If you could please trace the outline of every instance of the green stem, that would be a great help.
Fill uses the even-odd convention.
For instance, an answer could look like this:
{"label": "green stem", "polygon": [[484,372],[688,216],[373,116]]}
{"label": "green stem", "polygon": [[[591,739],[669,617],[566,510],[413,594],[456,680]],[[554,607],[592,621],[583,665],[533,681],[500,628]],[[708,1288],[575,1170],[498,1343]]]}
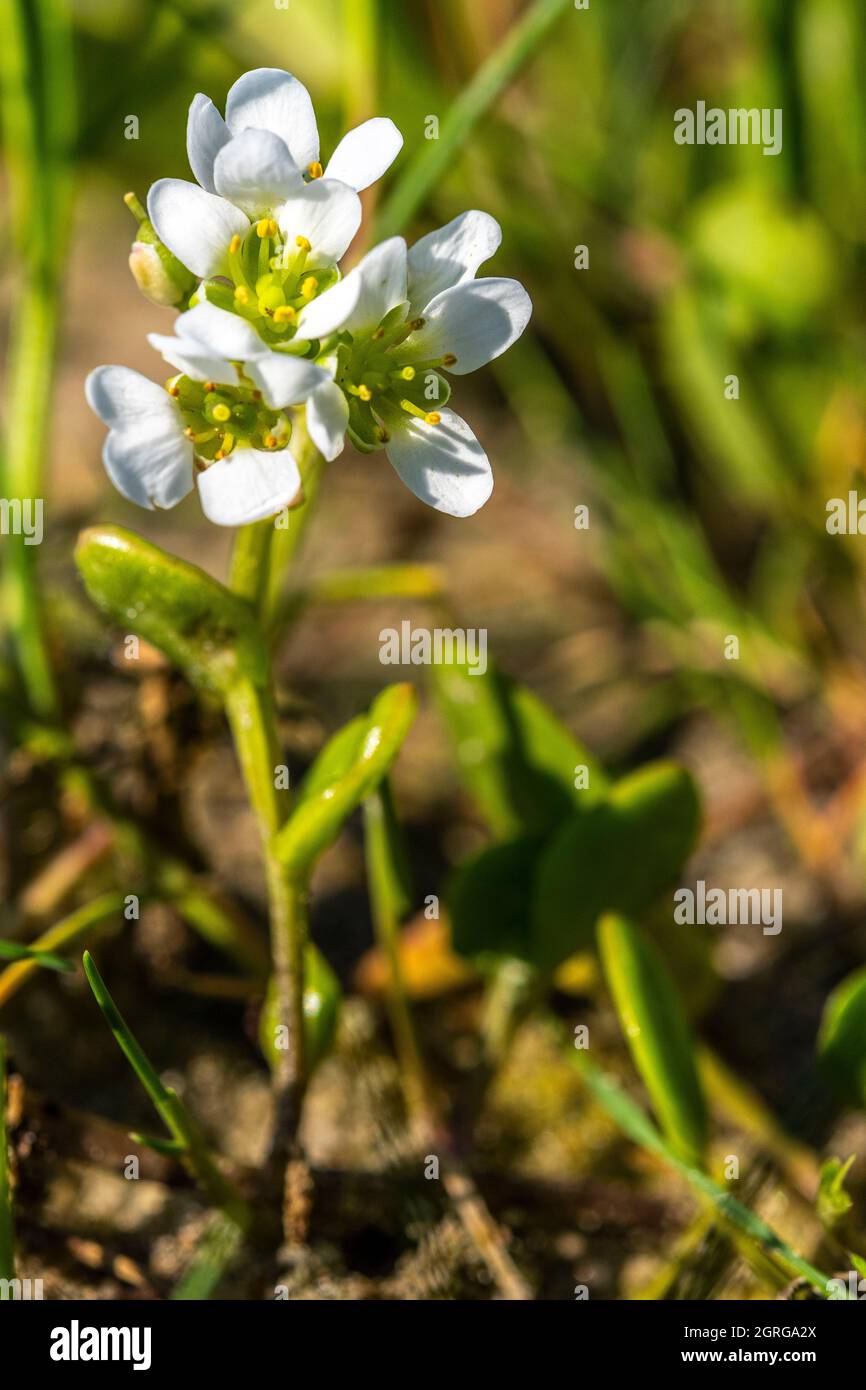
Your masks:
{"label": "green stem", "polygon": [[268,590],[270,571],[270,558],[275,531],[273,519],[269,518],[240,528],[236,536],[231,558],[229,585],[232,591],[247,599],[260,612]]}
{"label": "green stem", "polygon": [[[6,1125],[6,1049],[5,1040],[0,1036],[0,1280],[7,1281],[15,1278],[14,1244],[14,1231],[11,1186],[8,1152],[8,1137]],[[4,1281],[3,1288],[8,1287]],[[8,1296],[0,1293],[0,1297]]]}
{"label": "green stem", "polygon": [[294,428],[294,448],[303,483],[304,502],[288,512],[288,527],[275,528],[270,555],[270,573],[263,604],[263,623],[270,632],[274,613],[288,571],[295,559],[315,508],[326,461],[308,438],[304,421],[296,421]]}
{"label": "green stem", "polygon": [[[112,918],[122,916],[125,904],[125,894],[117,892],[105,894],[77,909],[37,938],[32,944],[32,950],[40,952],[50,952],[58,950],[69,950],[85,941],[92,943],[96,936],[106,929],[106,923]],[[24,959],[7,966],[0,974],[0,1008],[40,969],[37,959]]]}
{"label": "green stem", "polygon": [[227,695],[226,709],[250,802],[258,823],[264,856],[270,909],[271,956],[278,1024],[286,1030],[288,1047],[277,1051],[278,1062],[274,1077],[276,1112],[272,1154],[273,1163],[291,1154],[295,1144],[306,1080],[303,1019],[304,955],[307,933],[306,910],[306,887],[284,869],[274,850],[275,836],[286,820],[289,801],[287,793],[276,787],[276,770],[280,760],[271,695],[249,681],[239,681]]}

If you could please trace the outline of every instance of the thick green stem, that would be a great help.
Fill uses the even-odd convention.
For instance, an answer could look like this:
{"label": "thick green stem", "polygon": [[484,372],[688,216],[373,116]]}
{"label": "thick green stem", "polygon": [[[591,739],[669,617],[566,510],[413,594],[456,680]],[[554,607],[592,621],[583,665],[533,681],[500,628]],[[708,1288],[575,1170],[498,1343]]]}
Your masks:
{"label": "thick green stem", "polygon": [[264,854],[269,897],[272,965],[278,1024],[284,1028],[288,1047],[277,1049],[278,1064],[275,1076],[276,1115],[272,1158],[287,1157],[295,1143],[306,1080],[303,1021],[304,951],[306,940],[306,885],[294,881],[284,870],[274,850],[274,837],[285,821],[288,809],[288,794],[277,786],[277,771],[280,761],[271,694],[248,681],[241,681],[228,693],[226,708],[251,805],[257,819]]}
{"label": "thick green stem", "polygon": [[273,519],[269,518],[240,528],[236,536],[232,554],[229,579],[229,586],[234,592],[247,599],[260,612],[267,594],[270,571],[270,559],[275,531]]}

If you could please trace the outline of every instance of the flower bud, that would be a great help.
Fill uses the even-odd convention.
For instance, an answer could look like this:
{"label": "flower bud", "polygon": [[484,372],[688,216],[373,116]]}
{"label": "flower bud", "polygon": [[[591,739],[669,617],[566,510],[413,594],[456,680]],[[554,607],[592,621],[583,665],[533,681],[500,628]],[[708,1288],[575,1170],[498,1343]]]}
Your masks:
{"label": "flower bud", "polygon": [[138,235],[132,246],[129,262],[130,269],[138,287],[149,301],[163,307],[185,306],[196,285],[196,279],[160,241],[142,206],[134,194],[127,194],[125,200],[139,223]]}

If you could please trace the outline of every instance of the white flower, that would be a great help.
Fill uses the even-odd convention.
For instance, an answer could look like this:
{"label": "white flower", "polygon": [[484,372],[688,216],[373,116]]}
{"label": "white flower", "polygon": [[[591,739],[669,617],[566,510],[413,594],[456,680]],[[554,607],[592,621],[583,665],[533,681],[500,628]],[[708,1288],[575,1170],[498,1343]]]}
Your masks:
{"label": "white flower", "polygon": [[456,375],[467,375],[504,353],[524,331],[533,310],[529,296],[517,280],[475,277],[477,269],[497,251],[502,233],[492,216],[472,210],[418,241],[409,251],[399,236],[376,247],[348,276],[301,311],[297,333],[307,339],[334,339],[328,364],[335,379],[321,384],[307,400],[307,423],[312,440],[327,459],[341,453],[347,430],[355,445],[367,453],[384,446],[390,462],[407,486],[424,502],[453,516],[471,516],[489,497],[494,483],[487,455],[464,419],[445,407],[451,390],[440,370]]}
{"label": "white flower", "polygon": [[268,350],[248,323],[213,306],[203,303],[177,318],[177,337],[151,335],[150,341],[180,373],[165,389],[124,366],[102,366],[90,373],[86,385],[87,402],[109,428],[102,456],[110,479],[125,497],[145,508],[171,508],[191,491],[195,479],[205,516],[218,525],[236,526],[270,517],[295,501],[301,486],[300,473],[288,447],[292,425],[285,411],[302,403],[328,379],[326,370],[305,359]]}
{"label": "white flower", "polygon": [[306,262],[309,270],[332,267],[343,257],[361,222],[361,205],[357,193],[384,174],[402,147],[402,137],[390,119],[370,119],[344,137],[324,171],[319,161],[319,138],[311,99],[305,87],[286,71],[264,68],[245,73],[228,92],[225,120],[209,98],[199,93],[190,106],[187,133],[188,160],[199,184],[163,178],[150,189],[147,211],[160,239],[189,270],[201,277],[232,276],[228,253],[233,237],[247,238],[251,224],[270,226],[275,254],[285,248],[293,255],[299,238],[310,244]]}

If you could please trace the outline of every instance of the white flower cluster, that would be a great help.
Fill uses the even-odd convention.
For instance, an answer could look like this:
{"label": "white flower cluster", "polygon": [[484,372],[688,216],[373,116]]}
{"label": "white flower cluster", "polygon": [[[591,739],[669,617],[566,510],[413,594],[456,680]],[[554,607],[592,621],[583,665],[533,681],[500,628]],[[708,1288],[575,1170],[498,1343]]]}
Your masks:
{"label": "white flower cluster", "polygon": [[204,513],[215,524],[235,526],[272,516],[297,500],[302,481],[292,451],[292,410],[304,408],[309,436],[328,461],[342,453],[347,435],[363,453],[384,449],[395,470],[417,498],[453,516],[470,516],[489,498],[493,484],[488,457],[466,422],[447,407],[450,375],[466,375],[502,354],[521,335],[531,315],[530,297],[516,280],[475,276],[501,243],[500,226],[484,212],[470,211],[409,247],[399,236],[377,246],[344,278],[338,267],[362,221],[359,193],[385,173],[403,145],[392,121],[376,117],[347,134],[323,169],[311,96],[296,78],[277,69],[258,69],[240,77],[228,94],[225,117],[200,93],[190,107],[187,135],[188,160],[198,183],[163,178],[150,189],[146,208],[157,242],[195,278],[196,286],[171,336],[151,334],[149,340],[176,372],[165,388],[122,366],[100,366],[87,377],[87,401],[110,429],[103,452],[107,473],[122,495],[145,507],[172,507],[197,485]]}

